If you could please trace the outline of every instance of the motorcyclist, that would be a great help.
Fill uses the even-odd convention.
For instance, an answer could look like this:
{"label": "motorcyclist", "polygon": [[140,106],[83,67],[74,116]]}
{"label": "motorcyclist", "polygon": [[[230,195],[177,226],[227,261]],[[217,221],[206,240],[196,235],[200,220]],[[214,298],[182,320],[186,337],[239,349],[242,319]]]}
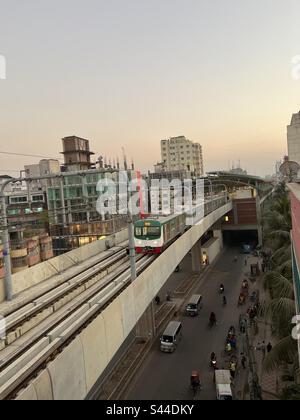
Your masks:
{"label": "motorcyclist", "polygon": [[221,293],[223,293],[225,289],[224,285],[222,284],[221,284],[219,289]]}
{"label": "motorcyclist", "polygon": [[211,355],[210,366],[216,369],[217,369],[217,361],[216,354],[213,352]]}
{"label": "motorcyclist", "polygon": [[226,345],[226,352],[230,353],[232,349],[232,347],[229,341]]}
{"label": "motorcyclist", "polygon": [[200,376],[198,372],[197,371],[193,371],[190,379],[191,381],[191,386],[193,389],[197,389],[200,385]]}

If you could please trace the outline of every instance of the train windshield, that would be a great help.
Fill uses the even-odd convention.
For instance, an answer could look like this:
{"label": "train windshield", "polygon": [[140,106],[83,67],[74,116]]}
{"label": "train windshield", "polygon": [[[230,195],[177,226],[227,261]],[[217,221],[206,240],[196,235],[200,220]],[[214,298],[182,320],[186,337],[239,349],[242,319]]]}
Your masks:
{"label": "train windshield", "polygon": [[155,237],[160,237],[161,233],[161,230],[159,226],[155,227],[151,226],[153,227],[136,227],[135,229],[135,233],[136,237],[148,236]]}

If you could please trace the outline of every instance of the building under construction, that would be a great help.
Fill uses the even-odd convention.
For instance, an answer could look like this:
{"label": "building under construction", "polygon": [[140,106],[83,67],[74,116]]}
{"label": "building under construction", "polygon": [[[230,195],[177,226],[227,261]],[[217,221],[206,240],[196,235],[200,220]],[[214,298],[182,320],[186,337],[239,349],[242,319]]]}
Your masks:
{"label": "building under construction", "polygon": [[[90,157],[95,154],[90,151],[89,141],[72,135],[63,139],[63,152],[64,157],[63,176],[47,180],[47,198],[49,218],[50,234],[53,240],[53,247],[56,255],[63,253],[78,247],[97,240],[104,236],[110,235],[127,226],[127,216],[106,214],[105,219],[97,212],[96,206],[99,195],[97,188],[99,181],[112,180],[118,185],[118,175],[123,165],[107,163],[106,159],[100,157],[97,162],[92,163]],[[134,166],[129,169],[124,152],[124,168],[127,172],[129,180],[136,178],[138,174],[133,170]],[[117,199],[122,201],[122,195],[117,191]]]}

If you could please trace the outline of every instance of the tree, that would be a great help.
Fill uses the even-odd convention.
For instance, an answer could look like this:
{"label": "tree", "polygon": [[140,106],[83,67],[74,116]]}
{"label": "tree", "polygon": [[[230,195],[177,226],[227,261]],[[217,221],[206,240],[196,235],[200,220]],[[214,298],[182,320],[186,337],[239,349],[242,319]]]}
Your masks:
{"label": "tree", "polygon": [[292,326],[291,321],[296,312],[292,270],[290,232],[292,227],[292,223],[290,205],[290,201],[284,184],[280,184],[276,190],[272,202],[264,216],[264,232],[266,241],[272,251],[271,261],[272,265],[272,271],[269,271],[264,277],[264,287],[270,291],[271,301],[262,305],[262,313],[267,321],[271,322],[273,334],[280,340],[266,356],[264,363],[264,370],[269,371],[280,368],[284,364],[295,364],[298,355],[297,342],[291,337]]}
{"label": "tree", "polygon": [[291,385],[283,390],[282,392],[281,399],[284,400],[300,400],[300,385]]}

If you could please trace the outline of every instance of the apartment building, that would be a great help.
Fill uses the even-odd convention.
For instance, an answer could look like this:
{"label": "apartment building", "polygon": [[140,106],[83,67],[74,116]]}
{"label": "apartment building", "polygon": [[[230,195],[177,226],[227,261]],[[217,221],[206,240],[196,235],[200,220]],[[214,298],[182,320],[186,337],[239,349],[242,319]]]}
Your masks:
{"label": "apartment building", "polygon": [[203,158],[202,147],[199,143],[195,143],[189,140],[184,136],[175,137],[161,141],[161,154],[162,162],[164,166],[166,171],[187,171],[193,173],[194,176],[201,177],[203,176],[204,172]]}

